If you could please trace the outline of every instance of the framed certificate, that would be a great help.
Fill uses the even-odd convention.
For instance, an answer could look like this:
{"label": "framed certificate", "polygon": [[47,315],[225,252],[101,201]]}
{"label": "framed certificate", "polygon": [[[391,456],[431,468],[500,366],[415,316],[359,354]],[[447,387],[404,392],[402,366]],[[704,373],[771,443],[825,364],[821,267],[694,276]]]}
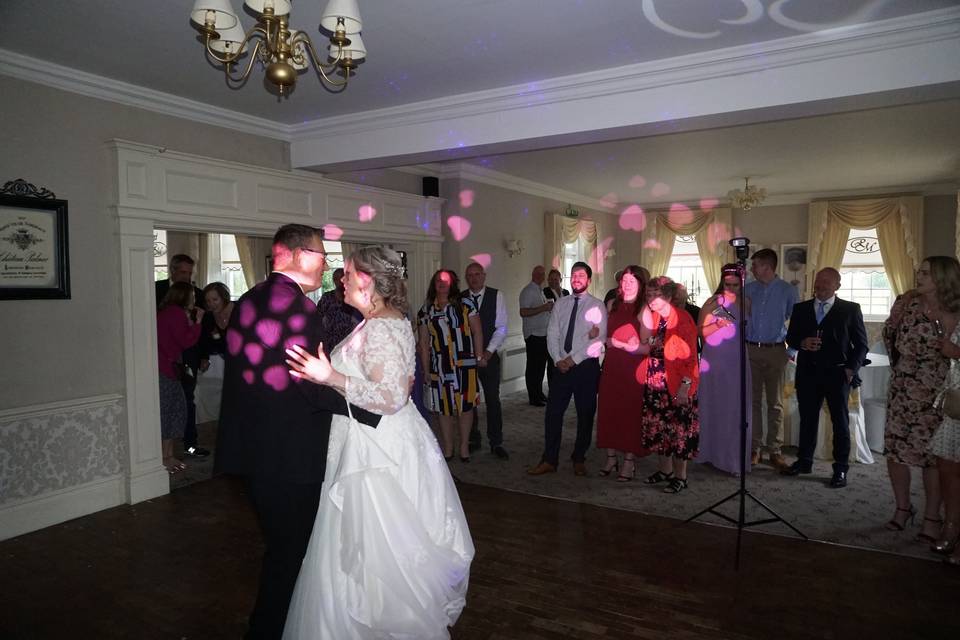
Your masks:
{"label": "framed certificate", "polygon": [[39,189],[21,179],[6,183],[0,191],[0,300],[51,299],[70,299],[69,275],[67,201],[56,199],[53,193],[45,189]]}

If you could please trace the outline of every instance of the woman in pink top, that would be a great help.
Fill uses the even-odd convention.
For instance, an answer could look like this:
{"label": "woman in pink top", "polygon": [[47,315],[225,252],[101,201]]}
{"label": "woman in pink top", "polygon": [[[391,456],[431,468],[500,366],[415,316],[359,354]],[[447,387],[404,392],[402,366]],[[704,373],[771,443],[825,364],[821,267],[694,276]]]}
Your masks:
{"label": "woman in pink top", "polygon": [[184,470],[186,466],[173,456],[173,441],[183,437],[187,414],[186,400],[178,375],[190,375],[189,370],[179,365],[183,350],[196,344],[200,335],[203,309],[195,308],[195,296],[192,284],[179,282],[171,285],[157,312],[157,337],[159,376],[159,390],[163,463],[171,475]]}

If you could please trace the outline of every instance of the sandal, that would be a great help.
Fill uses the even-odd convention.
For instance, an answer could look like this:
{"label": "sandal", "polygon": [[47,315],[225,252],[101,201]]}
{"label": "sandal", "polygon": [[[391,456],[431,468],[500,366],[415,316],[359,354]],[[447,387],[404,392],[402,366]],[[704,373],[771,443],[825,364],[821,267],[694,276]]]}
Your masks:
{"label": "sandal", "polygon": [[663,489],[663,493],[677,494],[688,487],[687,479],[683,478],[672,478],[669,483],[668,486]]}
{"label": "sandal", "polygon": [[662,482],[671,480],[673,477],[673,472],[667,473],[658,470],[658,471],[651,475],[647,477],[644,481],[645,484],[652,485]]}
{"label": "sandal", "polygon": [[[635,463],[635,459],[625,459],[623,468],[620,474],[619,473],[615,481],[622,483],[631,481],[634,479],[636,470]],[[627,474],[627,463],[630,463],[629,469],[631,470]]]}
{"label": "sandal", "polygon": [[[914,521],[916,513],[916,508],[911,504],[908,509],[896,507],[894,518],[887,522],[885,526],[886,529],[892,531],[903,531],[908,521],[912,525]],[[897,513],[908,513],[908,516],[904,518],[903,522],[897,522],[896,517]]]}
{"label": "sandal", "polygon": [[[936,537],[928,534],[921,531],[921,533],[918,533],[915,537],[915,541],[920,542],[928,543],[932,545],[937,543]],[[926,517],[922,518],[926,522],[932,522],[941,525],[943,524],[943,520],[939,518],[934,519]]]}
{"label": "sandal", "polygon": [[615,453],[614,455],[607,454],[607,460],[608,464],[611,459],[615,461],[612,466],[608,466],[598,471],[598,475],[605,477],[619,470],[619,464],[618,457]]}

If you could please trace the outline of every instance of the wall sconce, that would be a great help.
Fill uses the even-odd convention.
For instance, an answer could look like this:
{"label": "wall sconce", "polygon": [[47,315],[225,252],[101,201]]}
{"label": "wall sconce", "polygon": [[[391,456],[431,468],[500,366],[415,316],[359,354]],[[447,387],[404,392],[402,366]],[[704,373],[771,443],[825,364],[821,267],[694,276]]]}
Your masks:
{"label": "wall sconce", "polygon": [[507,252],[510,258],[512,258],[518,254],[522,254],[524,247],[522,241],[515,239],[506,239],[504,245]]}
{"label": "wall sconce", "polygon": [[604,254],[604,259],[607,260],[614,258],[617,254],[615,249],[613,248],[607,248]]}

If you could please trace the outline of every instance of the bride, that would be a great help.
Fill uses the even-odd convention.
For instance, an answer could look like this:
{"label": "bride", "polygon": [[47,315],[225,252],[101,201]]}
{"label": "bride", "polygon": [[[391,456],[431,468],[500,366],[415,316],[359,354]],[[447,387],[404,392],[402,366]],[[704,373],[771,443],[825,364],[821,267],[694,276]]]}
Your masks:
{"label": "bride", "polygon": [[321,346],[316,358],[297,346],[287,350],[291,375],[335,388],[353,404],[384,416],[375,430],[344,416],[335,416],[331,429],[327,465],[319,509],[288,613],[283,639],[449,638],[448,627],[455,623],[464,607],[474,547],[454,483],[431,430],[408,397],[414,374],[415,344],[410,322],[404,318],[406,290],[399,254],[383,247],[366,247],[355,252],[345,264],[345,299],[362,313],[365,320],[325,358]]}

